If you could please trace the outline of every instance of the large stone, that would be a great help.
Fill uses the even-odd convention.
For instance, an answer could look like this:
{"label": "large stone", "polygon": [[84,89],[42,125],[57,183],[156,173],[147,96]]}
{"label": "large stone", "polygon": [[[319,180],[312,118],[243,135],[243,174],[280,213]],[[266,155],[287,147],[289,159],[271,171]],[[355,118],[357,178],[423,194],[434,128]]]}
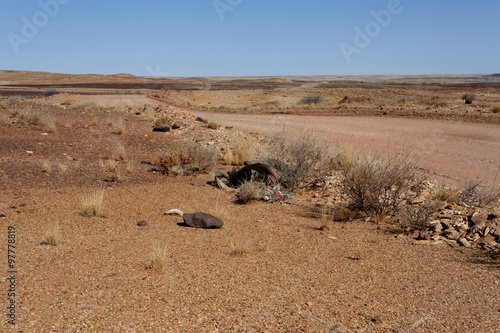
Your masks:
{"label": "large stone", "polygon": [[179,121],[177,121],[172,125],[172,129],[178,129],[186,126],[183,122]]}
{"label": "large stone", "polygon": [[201,122],[205,124],[206,124],[210,123],[205,119],[201,117],[197,117],[196,120],[197,121]]}
{"label": "large stone", "polygon": [[482,244],[489,245],[495,241],[495,237],[492,235],[490,234],[486,235],[486,236],[479,239],[478,239],[477,243],[480,244]]}
{"label": "large stone", "polygon": [[158,126],[153,128],[153,132],[168,132],[170,131],[170,127],[168,126],[163,126],[165,127]]}
{"label": "large stone", "polygon": [[488,213],[482,213],[476,212],[470,217],[471,221],[475,224],[481,224],[486,222],[488,218]]}
{"label": "large stone", "polygon": [[471,243],[467,240],[464,238],[463,237],[460,241],[460,243],[464,246],[468,248],[471,246]]}
{"label": "large stone", "polygon": [[191,214],[183,214],[183,218],[185,223],[189,226],[196,228],[220,228],[223,226],[223,222],[218,219],[212,215],[205,213],[199,212]]}
{"label": "large stone", "polygon": [[453,240],[457,240],[461,238],[464,234],[461,232],[455,232],[453,233],[448,235],[448,239]]}

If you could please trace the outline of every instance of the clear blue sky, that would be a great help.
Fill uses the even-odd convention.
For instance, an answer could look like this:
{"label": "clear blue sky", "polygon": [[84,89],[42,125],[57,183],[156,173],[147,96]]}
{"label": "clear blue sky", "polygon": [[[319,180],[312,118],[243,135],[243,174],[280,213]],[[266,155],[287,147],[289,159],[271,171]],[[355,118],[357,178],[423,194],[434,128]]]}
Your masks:
{"label": "clear blue sky", "polygon": [[[500,72],[500,1],[496,0],[361,0],[357,1],[321,0],[174,0],[154,1],[40,0],[4,1],[0,17],[0,69],[42,71],[84,74],[88,73],[187,76],[328,75],[373,74],[463,74]],[[381,15],[378,22],[370,12],[390,13],[390,17]],[[219,5],[219,12],[215,9],[214,3]],[[52,5],[41,6],[40,2]]]}

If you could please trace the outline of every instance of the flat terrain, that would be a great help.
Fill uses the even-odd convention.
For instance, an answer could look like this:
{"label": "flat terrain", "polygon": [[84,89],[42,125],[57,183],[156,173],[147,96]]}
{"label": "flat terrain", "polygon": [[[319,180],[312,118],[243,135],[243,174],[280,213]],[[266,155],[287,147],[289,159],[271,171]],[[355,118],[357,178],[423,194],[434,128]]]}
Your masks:
{"label": "flat terrain", "polygon": [[[161,90],[153,78],[74,76],[2,72],[0,92],[4,96],[25,96],[0,100],[0,186],[1,260],[6,263],[8,225],[16,228],[16,279],[17,325],[13,329],[2,312],[1,332],[403,332],[500,332],[500,263],[481,249],[446,245],[413,245],[413,240],[391,224],[375,219],[336,223],[328,230],[321,230],[316,207],[325,200],[337,199],[342,188],[333,187],[324,199],[305,191],[297,195],[295,204],[254,202],[244,205],[236,203],[235,197],[211,185],[213,169],[230,170],[221,160],[209,172],[188,176],[164,176],[152,171],[151,163],[157,156],[191,138],[222,147],[248,132],[257,143],[265,133],[305,131],[332,145],[334,151],[346,145],[372,153],[412,149],[424,168],[452,178],[477,177],[491,183],[500,165],[500,126],[492,109],[500,97],[495,77],[386,78],[356,79],[388,90],[349,88],[347,78],[300,78],[243,80],[203,78],[198,79],[166,80],[173,85],[195,84],[191,89]],[[213,212],[217,206],[225,211],[224,227],[213,231],[179,226],[180,217],[162,215],[168,209],[177,208],[187,212]],[[89,218],[81,215],[81,200],[95,187],[104,189],[103,215]],[[153,122],[160,112],[185,123],[187,127],[166,133],[152,132]],[[147,268],[155,245],[167,248],[166,267],[162,273]],[[41,114],[40,125],[23,125],[13,122],[12,111],[26,109]],[[60,242],[56,247],[42,244],[45,233],[56,223],[60,230]],[[321,105],[297,106],[297,98],[319,93],[327,100]],[[194,119],[196,114],[234,128],[212,130]],[[0,277],[0,288],[4,293],[2,308],[7,306],[8,273],[5,267]],[[121,144],[127,155],[112,168],[106,165]],[[136,84],[139,79],[150,85],[139,93],[115,84]],[[473,90],[478,98],[473,106],[465,106],[460,95]],[[38,96],[52,85],[67,93],[45,98]],[[120,173],[121,183],[105,182],[111,172]],[[426,103],[436,96],[442,103],[434,107]],[[82,108],[79,103],[92,101],[98,104]],[[352,101],[339,104],[348,93]],[[122,123],[124,128],[119,135],[115,128]],[[328,87],[341,80],[343,87]],[[57,130],[49,131],[51,119]],[[93,86],[68,86],[85,83]],[[136,225],[145,220],[148,226]]]}

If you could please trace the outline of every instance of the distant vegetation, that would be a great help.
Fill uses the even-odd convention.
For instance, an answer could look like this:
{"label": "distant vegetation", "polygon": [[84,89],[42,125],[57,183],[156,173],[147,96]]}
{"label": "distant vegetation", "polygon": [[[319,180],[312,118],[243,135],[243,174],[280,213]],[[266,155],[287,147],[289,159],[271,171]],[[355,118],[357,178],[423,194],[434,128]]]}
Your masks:
{"label": "distant vegetation", "polygon": [[59,91],[54,89],[50,89],[46,91],[41,95],[44,97],[48,97],[62,93]]}

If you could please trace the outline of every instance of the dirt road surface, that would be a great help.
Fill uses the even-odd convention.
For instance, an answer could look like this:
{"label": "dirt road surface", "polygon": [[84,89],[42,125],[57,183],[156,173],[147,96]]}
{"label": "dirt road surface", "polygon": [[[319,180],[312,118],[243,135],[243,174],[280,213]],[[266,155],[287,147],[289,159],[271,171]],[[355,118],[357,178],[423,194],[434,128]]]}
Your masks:
{"label": "dirt road surface", "polygon": [[[283,130],[290,133],[307,132],[338,149],[348,146],[368,152],[386,153],[400,151],[413,152],[420,166],[436,174],[456,178],[481,178],[488,184],[500,184],[500,173],[495,179],[500,167],[500,127],[496,125],[445,121],[401,118],[364,117],[321,117],[282,115],[258,115],[198,112],[185,109],[193,114],[218,121],[225,126],[232,126],[239,130],[264,135],[274,134]],[[108,106],[154,104],[161,103],[141,95],[119,96],[87,96],[76,95],[78,98],[93,101],[99,104]]]}
{"label": "dirt road surface", "polygon": [[[402,151],[408,152],[413,151],[421,167],[436,173],[456,178],[477,177],[491,183],[500,167],[500,127],[495,125],[428,120],[396,118],[356,117],[319,117],[278,115],[259,115],[215,114],[203,112],[190,112],[196,115],[216,120],[225,126],[232,126],[242,131],[268,135],[283,131],[291,133],[304,132],[309,133],[321,140],[339,149],[350,145],[362,151],[384,153]],[[497,176],[496,183],[499,184],[500,180]]]}

